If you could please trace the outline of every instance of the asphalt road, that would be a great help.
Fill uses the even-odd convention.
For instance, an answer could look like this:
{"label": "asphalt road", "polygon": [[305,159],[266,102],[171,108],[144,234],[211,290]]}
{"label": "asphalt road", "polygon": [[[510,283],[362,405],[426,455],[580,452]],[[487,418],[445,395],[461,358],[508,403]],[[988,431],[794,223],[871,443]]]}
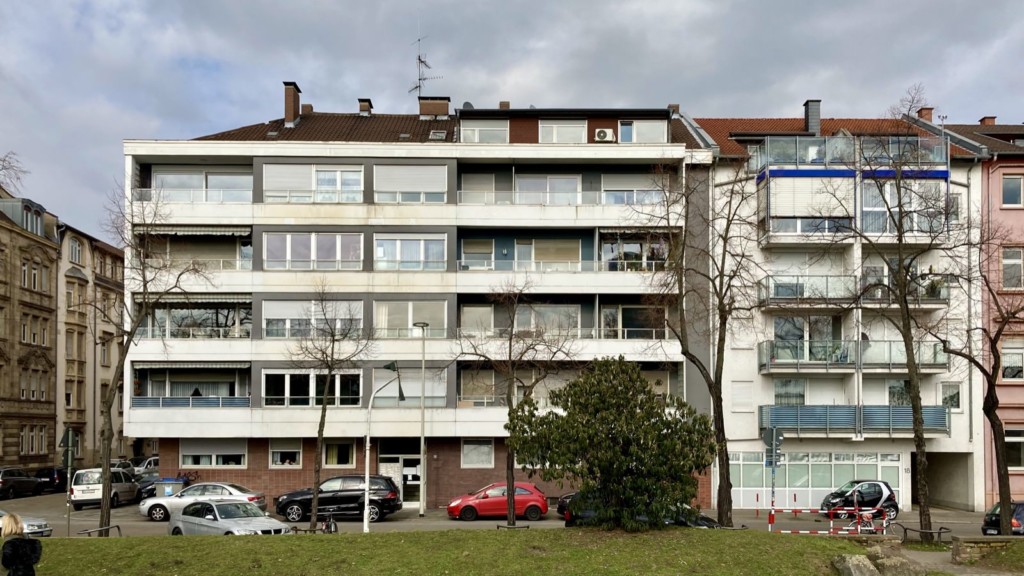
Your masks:
{"label": "asphalt road", "polygon": [[[48,494],[0,501],[0,509],[46,519],[54,529],[53,537],[78,536],[80,531],[98,528],[99,507],[89,507],[77,512],[66,505],[64,494]],[[409,507],[369,527],[374,532],[427,531],[455,529],[494,529],[499,525],[504,525],[504,519],[485,519],[469,522],[448,519],[444,510],[428,510],[424,518],[419,518],[417,507]],[[119,525],[123,536],[155,536],[167,534],[167,522],[154,522],[139,514],[137,504],[128,504],[112,510],[112,525]],[[944,526],[952,529],[951,535],[978,537],[984,513],[941,509],[932,509],[933,526]],[[828,530],[828,519],[812,514],[780,514],[776,515],[775,530]],[[734,525],[744,524],[751,530],[768,530],[767,515],[764,511],[738,510],[734,512]],[[545,519],[535,522],[517,520],[517,525],[534,529],[554,529],[563,527],[563,522],[551,508]],[[339,532],[362,532],[361,518],[338,520]],[[898,522],[912,528],[918,528],[917,510],[901,512]],[[715,518],[715,511],[709,509],[706,514]],[[305,528],[308,524],[289,524]],[[837,526],[848,522],[836,521]],[[70,512],[71,517],[69,526],[67,516]]]}

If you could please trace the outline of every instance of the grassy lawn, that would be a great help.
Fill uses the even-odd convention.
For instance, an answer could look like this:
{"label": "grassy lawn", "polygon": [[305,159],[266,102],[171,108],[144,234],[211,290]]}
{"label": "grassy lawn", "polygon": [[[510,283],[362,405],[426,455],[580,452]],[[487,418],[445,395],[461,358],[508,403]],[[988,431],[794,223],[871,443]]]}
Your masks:
{"label": "grassy lawn", "polygon": [[764,532],[673,529],[641,534],[582,529],[503,531],[462,530],[376,534],[298,535],[279,537],[163,537],[46,539],[43,543],[43,556],[36,572],[50,576],[115,575],[150,576],[258,576],[384,574],[432,575],[437,574],[643,574],[802,575],[831,574],[830,561],[838,554],[864,552],[857,545],[831,538],[768,534]]}
{"label": "grassy lawn", "polygon": [[1024,570],[1024,539],[1019,542],[1015,542],[1010,546],[1005,549],[992,552],[983,558],[977,565],[990,567],[1008,571],[1012,573],[1019,573]]}

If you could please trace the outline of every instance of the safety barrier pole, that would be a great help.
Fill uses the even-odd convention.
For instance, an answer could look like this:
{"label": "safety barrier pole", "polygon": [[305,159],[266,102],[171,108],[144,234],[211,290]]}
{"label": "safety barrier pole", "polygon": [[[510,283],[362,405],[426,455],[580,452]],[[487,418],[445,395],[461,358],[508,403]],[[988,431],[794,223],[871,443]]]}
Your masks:
{"label": "safety barrier pole", "polygon": [[[829,509],[800,508],[782,509],[772,507],[768,508],[768,529],[770,533],[783,534],[828,535],[846,535],[863,533],[868,531],[860,527],[860,515],[868,511],[873,513],[880,512],[884,515],[884,509],[877,507],[872,508],[852,507],[841,507]],[[827,513],[829,520],[829,528],[825,530],[774,530],[775,513],[791,513],[795,515],[802,512],[816,514]],[[852,513],[852,526],[838,526],[834,524],[836,512],[843,512]],[[883,526],[880,530],[873,525],[870,533],[884,533],[886,529],[883,516]]]}
{"label": "safety barrier pole", "polygon": [[759,510],[760,512],[759,503],[759,493],[755,493],[755,517],[759,519]]}

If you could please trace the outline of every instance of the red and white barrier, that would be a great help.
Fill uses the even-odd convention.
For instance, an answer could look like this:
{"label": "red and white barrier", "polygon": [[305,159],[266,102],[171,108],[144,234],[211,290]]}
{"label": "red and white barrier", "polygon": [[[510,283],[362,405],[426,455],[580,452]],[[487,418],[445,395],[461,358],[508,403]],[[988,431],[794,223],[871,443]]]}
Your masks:
{"label": "red and white barrier", "polygon": [[[841,507],[829,509],[803,508],[778,508],[770,507],[768,511],[768,529],[770,533],[787,534],[830,535],[862,533],[858,526],[846,526],[838,527],[834,526],[836,512],[848,512],[856,522],[860,515],[869,512],[873,515],[877,512],[882,512],[883,518],[885,514],[883,509],[876,507],[869,508],[855,507]],[[774,530],[776,512],[781,513],[793,513],[795,518],[798,513],[827,514],[829,521],[829,528],[825,530]],[[872,531],[878,532],[877,528]],[[884,532],[885,526],[881,528]]]}

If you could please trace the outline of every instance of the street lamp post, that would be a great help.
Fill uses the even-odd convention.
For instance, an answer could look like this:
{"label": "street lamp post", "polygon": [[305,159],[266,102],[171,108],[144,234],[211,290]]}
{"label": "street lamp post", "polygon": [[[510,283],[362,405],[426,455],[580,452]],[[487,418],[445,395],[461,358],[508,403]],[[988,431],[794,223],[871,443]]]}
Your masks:
{"label": "street lamp post", "polygon": [[425,443],[425,389],[427,384],[425,374],[425,349],[426,331],[430,323],[420,321],[412,325],[420,329],[421,341],[421,384],[420,407],[420,484],[419,517],[425,517],[427,491],[427,459]]}
{"label": "street lamp post", "polygon": [[404,401],[405,397],[401,386],[400,373],[395,362],[384,365],[384,368],[395,372],[396,376],[379,387],[371,393],[369,400],[367,412],[367,424],[366,435],[364,445],[364,472],[365,476],[363,510],[363,532],[368,534],[369,530],[370,475],[370,453],[371,431],[371,421],[373,402],[376,395],[384,388],[394,381],[398,380],[398,397],[399,401]]}

